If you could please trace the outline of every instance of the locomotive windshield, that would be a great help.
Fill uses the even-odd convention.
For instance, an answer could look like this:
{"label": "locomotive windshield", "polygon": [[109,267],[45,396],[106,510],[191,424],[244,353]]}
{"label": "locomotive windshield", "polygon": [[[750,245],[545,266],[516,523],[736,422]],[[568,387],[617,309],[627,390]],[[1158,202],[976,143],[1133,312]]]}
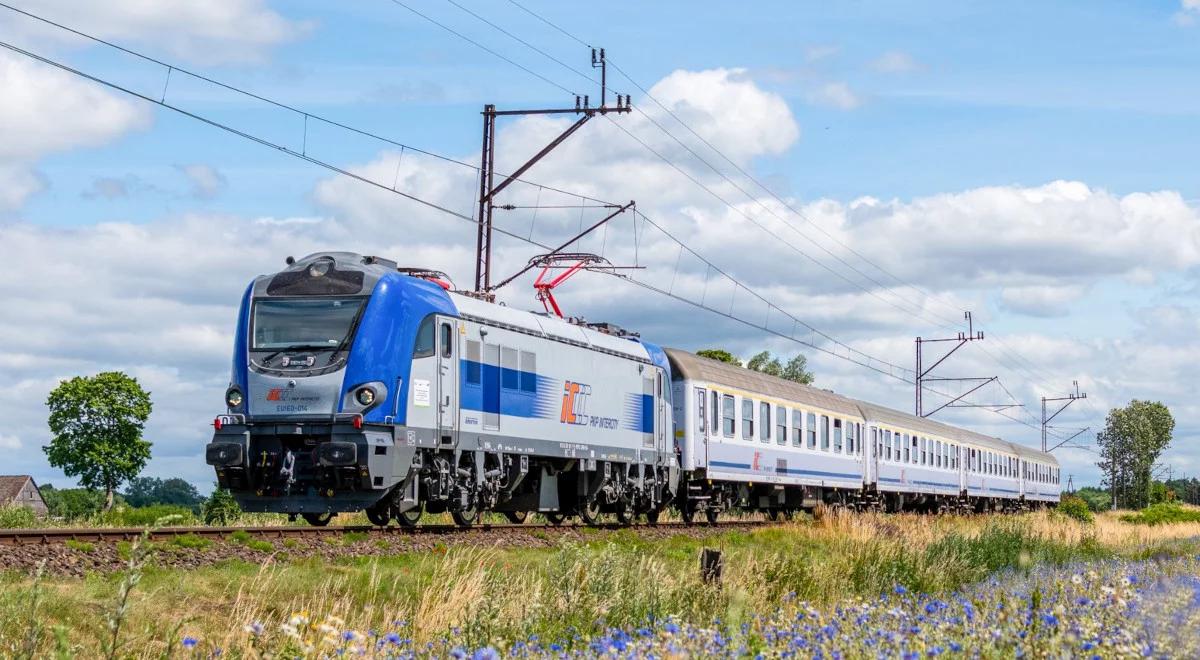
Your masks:
{"label": "locomotive windshield", "polygon": [[264,299],[255,301],[253,315],[253,340],[251,350],[277,350],[293,348],[318,349],[322,348],[335,349],[346,339],[365,300],[361,297],[343,298]]}

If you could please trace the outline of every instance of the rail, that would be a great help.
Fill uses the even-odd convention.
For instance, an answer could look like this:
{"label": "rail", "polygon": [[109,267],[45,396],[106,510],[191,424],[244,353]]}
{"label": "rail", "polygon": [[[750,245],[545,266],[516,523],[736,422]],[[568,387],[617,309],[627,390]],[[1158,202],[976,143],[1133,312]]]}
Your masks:
{"label": "rail", "polygon": [[[643,523],[623,524],[615,522],[594,525],[578,524],[531,524],[497,523],[479,524],[466,527],[448,524],[420,525],[414,527],[355,525],[319,527],[307,526],[244,526],[222,527],[205,526],[149,528],[148,533],[151,541],[191,535],[206,538],[226,539],[239,532],[247,533],[257,538],[272,539],[337,536],[349,533],[363,533],[386,536],[466,534],[485,534],[519,530],[564,530],[590,529],[613,530],[635,528],[669,528],[754,527],[773,524],[762,520],[728,520],[715,523],[700,523],[690,524],[672,521],[653,524]],[[56,528],[34,529],[0,529],[0,546],[42,545],[61,544],[71,540],[83,542],[112,542],[133,540],[147,532],[147,528],[128,527],[124,528]]]}

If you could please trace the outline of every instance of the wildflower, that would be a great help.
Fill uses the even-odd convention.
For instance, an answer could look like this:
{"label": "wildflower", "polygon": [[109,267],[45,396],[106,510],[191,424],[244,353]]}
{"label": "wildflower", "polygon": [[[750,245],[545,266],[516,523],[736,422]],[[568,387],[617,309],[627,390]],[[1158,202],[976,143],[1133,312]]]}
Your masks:
{"label": "wildflower", "polygon": [[352,630],[347,630],[342,633],[342,637],[343,641],[348,642],[354,641],[359,636],[356,632]]}
{"label": "wildflower", "polygon": [[248,624],[244,627],[244,631],[257,637],[262,635],[264,631],[264,627],[262,623],[255,621]]}
{"label": "wildflower", "polygon": [[1071,578],[1071,582],[1075,585],[1080,585],[1083,581],[1082,575],[1078,574],[1074,574]]}
{"label": "wildflower", "polygon": [[398,633],[392,632],[386,635],[384,639],[386,642],[394,645],[398,645],[402,642]]}
{"label": "wildflower", "polygon": [[678,625],[673,622],[668,622],[663,628],[665,632],[672,635],[678,633],[680,629]]}
{"label": "wildflower", "polygon": [[894,588],[894,593],[898,595],[904,595],[908,593],[908,590],[904,586],[897,584]]}
{"label": "wildflower", "polygon": [[460,647],[455,647],[450,650],[449,655],[457,660],[461,660],[467,656],[466,651]]}
{"label": "wildflower", "polygon": [[182,646],[186,649],[190,650],[195,648],[199,641],[196,638],[188,636],[183,638],[182,642]]}
{"label": "wildflower", "polygon": [[1041,616],[1042,621],[1047,625],[1052,626],[1058,626],[1058,620],[1056,616],[1050,613],[1046,613]]}
{"label": "wildflower", "polygon": [[489,646],[476,650],[472,656],[472,660],[498,660],[499,655],[495,648]]}

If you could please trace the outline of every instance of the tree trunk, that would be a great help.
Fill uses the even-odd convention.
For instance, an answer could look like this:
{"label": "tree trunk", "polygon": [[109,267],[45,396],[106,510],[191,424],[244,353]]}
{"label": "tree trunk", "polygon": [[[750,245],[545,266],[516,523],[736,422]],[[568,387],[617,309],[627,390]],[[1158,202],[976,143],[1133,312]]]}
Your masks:
{"label": "tree trunk", "polygon": [[114,502],[114,489],[110,486],[106,487],[104,511],[106,512],[112,509]]}

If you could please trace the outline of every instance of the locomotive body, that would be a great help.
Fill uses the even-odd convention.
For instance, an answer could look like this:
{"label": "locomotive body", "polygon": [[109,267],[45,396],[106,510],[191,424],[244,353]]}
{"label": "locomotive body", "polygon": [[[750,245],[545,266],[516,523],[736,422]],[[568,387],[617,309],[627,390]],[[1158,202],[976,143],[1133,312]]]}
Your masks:
{"label": "locomotive body", "polygon": [[336,512],[366,510],[373,521],[413,523],[422,511],[450,511],[461,524],[471,524],[483,510],[496,510],[519,520],[533,510],[555,517],[575,514],[593,520],[605,511],[627,518],[640,513],[654,516],[672,498],[678,471],[670,434],[669,365],[658,347],[550,318],[517,311],[450,292],[436,282],[401,274],[391,261],[345,253],[323,253],[301,259],[282,272],[257,278],[244,295],[237,331],[232,382],[206,458],[245,510],[296,513],[320,525]]}

